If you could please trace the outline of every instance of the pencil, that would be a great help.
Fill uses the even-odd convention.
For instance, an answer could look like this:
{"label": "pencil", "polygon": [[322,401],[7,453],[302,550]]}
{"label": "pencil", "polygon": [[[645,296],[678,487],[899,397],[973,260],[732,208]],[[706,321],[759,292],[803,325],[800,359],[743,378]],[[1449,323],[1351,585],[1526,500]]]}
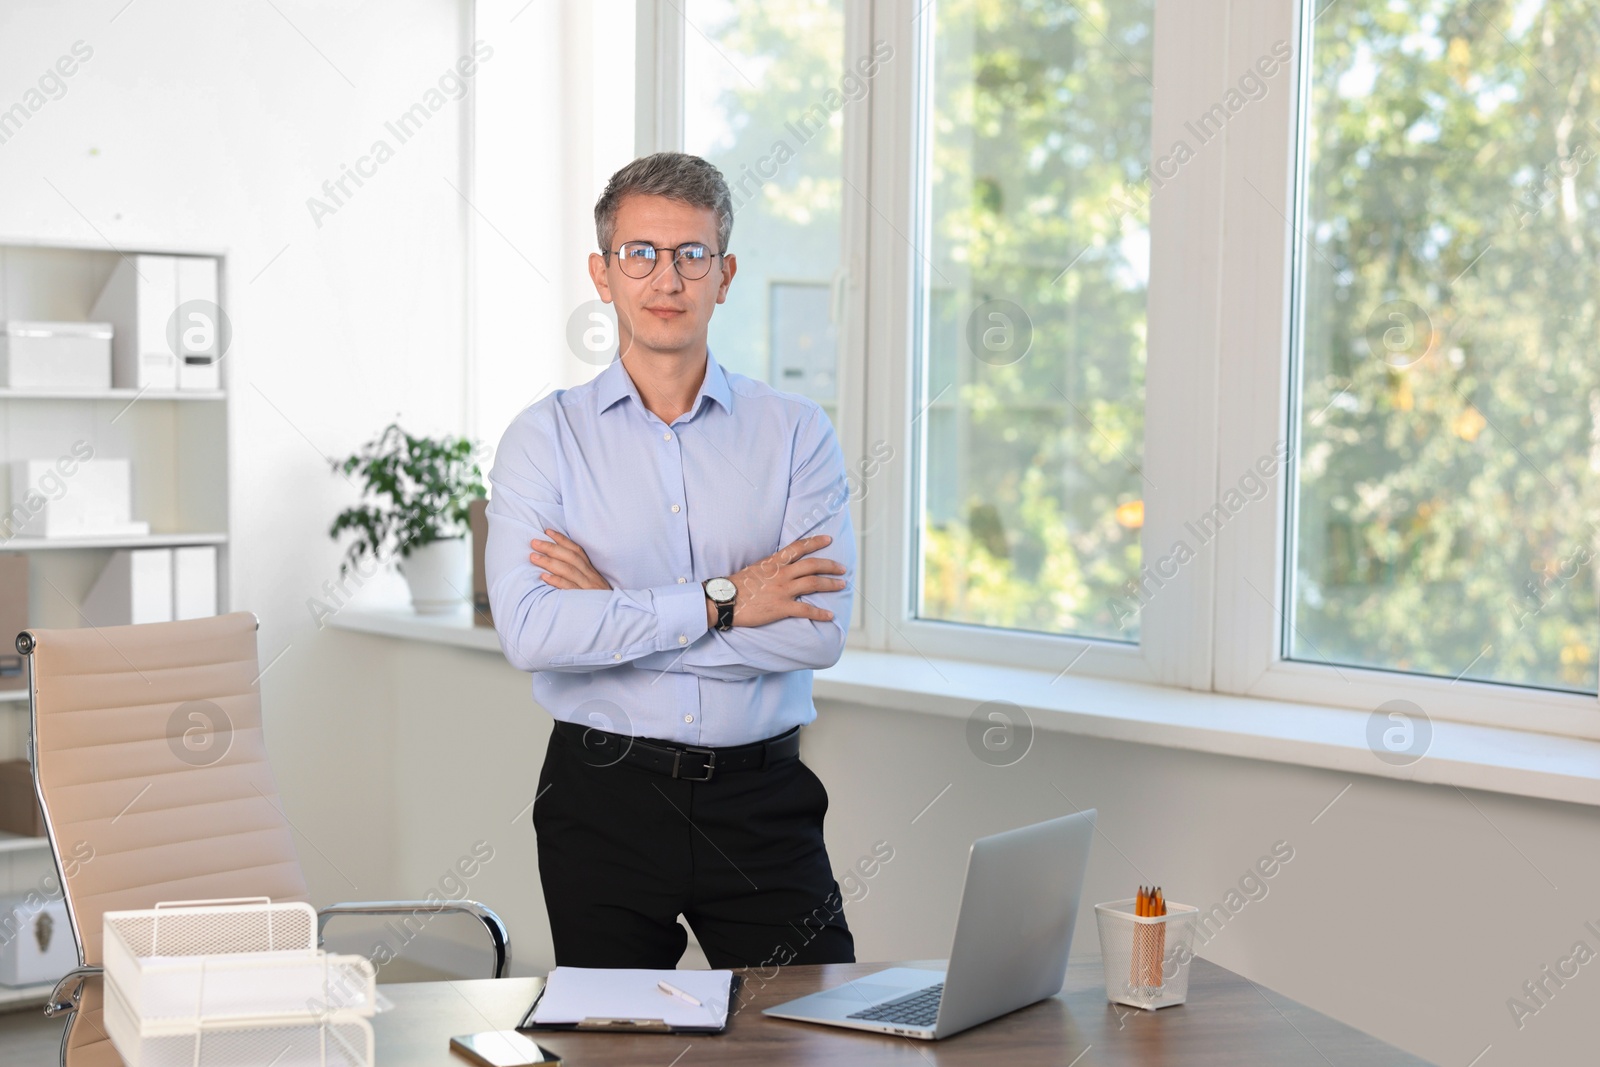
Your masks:
{"label": "pencil", "polygon": [[[1147,991],[1150,984],[1150,958],[1152,953],[1154,937],[1154,927],[1150,924],[1142,924],[1141,929],[1142,939],[1141,964],[1142,984]],[[1154,915],[1154,886],[1146,890],[1145,916],[1150,917]]]}
{"label": "pencil", "polygon": [[[1156,931],[1153,924],[1136,923],[1132,957],[1130,964],[1130,983],[1136,991],[1148,990],[1152,983],[1153,960]],[[1156,913],[1156,888],[1141,886],[1136,899],[1135,915],[1141,918],[1153,917]]]}
{"label": "pencil", "polygon": [[[1151,986],[1160,989],[1163,984],[1164,945],[1166,924],[1162,923],[1155,926],[1155,942],[1152,961],[1152,973]],[[1163,917],[1167,914],[1165,898],[1161,887],[1156,888],[1153,915]]]}
{"label": "pencil", "polygon": [[[1143,924],[1134,924],[1133,941],[1130,959],[1130,974],[1129,983],[1130,991],[1137,992],[1141,984],[1140,977],[1142,968]],[[1140,885],[1135,901],[1134,916],[1139,917],[1145,916],[1145,888]]]}

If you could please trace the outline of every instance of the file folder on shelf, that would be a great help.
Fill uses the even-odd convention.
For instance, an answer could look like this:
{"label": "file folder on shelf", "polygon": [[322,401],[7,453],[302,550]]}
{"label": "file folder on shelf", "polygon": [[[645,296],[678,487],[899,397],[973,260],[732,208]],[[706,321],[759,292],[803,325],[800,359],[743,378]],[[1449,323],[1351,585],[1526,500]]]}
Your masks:
{"label": "file folder on shelf", "polygon": [[171,548],[121,549],[115,550],[81,607],[84,615],[93,626],[114,626],[173,621],[173,554]]}
{"label": "file folder on shelf", "polygon": [[[111,348],[113,385],[119,388],[170,390],[216,390],[221,384],[217,361],[222,357],[223,331],[218,304],[218,263],[214,257],[140,254],[122,257],[102,290],[92,310],[93,318],[113,324]],[[174,319],[181,307],[186,315]]]}
{"label": "file folder on shelf", "polygon": [[[179,390],[217,390],[221,385],[218,362],[223,354],[220,350],[222,325],[212,310],[189,308],[189,319],[177,324],[178,357],[177,377]],[[177,305],[181,307],[192,301],[203,301],[215,307],[218,301],[217,261],[211,257],[176,257]],[[197,314],[205,317],[206,322],[193,318]]]}
{"label": "file folder on shelf", "polygon": [[112,359],[113,385],[118,388],[174,390],[178,387],[177,357],[167,343],[167,323],[178,303],[175,257],[151,255],[122,256],[90,312],[94,319],[113,323]]}
{"label": "file folder on shelf", "polygon": [[173,620],[183,620],[217,615],[217,551],[214,545],[174,547],[172,568],[173,586]]}

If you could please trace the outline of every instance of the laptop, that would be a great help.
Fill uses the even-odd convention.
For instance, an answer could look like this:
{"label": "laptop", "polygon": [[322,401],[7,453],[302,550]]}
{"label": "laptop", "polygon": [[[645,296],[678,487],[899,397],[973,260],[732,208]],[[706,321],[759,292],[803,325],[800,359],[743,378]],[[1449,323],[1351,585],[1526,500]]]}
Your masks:
{"label": "laptop", "polygon": [[979,839],[971,847],[954,939],[946,971],[893,967],[830,989],[765,1009],[764,1015],[931,1040],[947,1037],[1059,993],[1063,985],[1097,813],[1090,810]]}

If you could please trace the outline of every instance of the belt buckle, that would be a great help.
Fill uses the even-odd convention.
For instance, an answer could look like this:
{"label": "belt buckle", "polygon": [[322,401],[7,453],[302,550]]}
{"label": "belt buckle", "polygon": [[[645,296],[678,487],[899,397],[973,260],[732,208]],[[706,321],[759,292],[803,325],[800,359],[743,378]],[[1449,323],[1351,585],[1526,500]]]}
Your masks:
{"label": "belt buckle", "polygon": [[[711,749],[688,746],[678,749],[674,749],[674,758],[671,778],[694,782],[702,782],[710,780],[714,772],[716,764],[716,752]],[[681,758],[686,753],[695,753],[704,754],[707,758],[704,777],[691,777],[681,774]]]}

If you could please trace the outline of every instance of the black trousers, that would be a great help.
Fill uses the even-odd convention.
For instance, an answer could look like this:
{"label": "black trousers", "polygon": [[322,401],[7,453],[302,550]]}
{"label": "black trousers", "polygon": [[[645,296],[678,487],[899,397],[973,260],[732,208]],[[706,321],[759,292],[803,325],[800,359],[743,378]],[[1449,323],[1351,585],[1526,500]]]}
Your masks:
{"label": "black trousers", "polygon": [[854,961],[853,943],[821,833],[829,799],[822,782],[796,757],[763,768],[717,774],[708,782],[683,781],[620,761],[599,759],[583,745],[553,731],[542,768],[533,812],[540,872],[558,966],[674,968],[688,943],[679,915],[689,923],[713,968]]}

